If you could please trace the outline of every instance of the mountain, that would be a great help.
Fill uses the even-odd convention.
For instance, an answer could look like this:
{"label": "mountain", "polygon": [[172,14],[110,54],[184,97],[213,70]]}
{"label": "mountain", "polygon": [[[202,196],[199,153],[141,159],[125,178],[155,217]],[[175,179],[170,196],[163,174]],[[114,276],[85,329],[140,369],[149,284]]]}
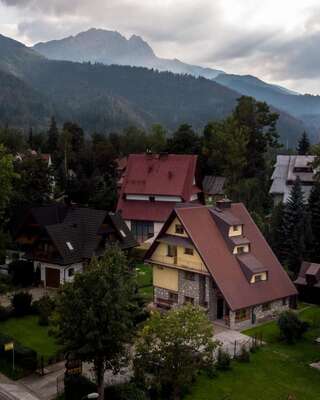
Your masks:
{"label": "mountain", "polygon": [[[31,127],[41,129],[47,126],[50,115],[54,115],[60,124],[68,119],[77,122],[89,132],[95,131],[106,132],[122,129],[130,125],[146,128],[155,123],[160,123],[172,131],[185,122],[192,124],[195,129],[201,129],[208,121],[222,119],[231,113],[240,94],[214,81],[189,75],[176,74],[138,67],[84,63],[50,60],[21,44],[0,35],[0,47],[1,51],[0,68],[3,76],[0,86],[0,90],[4,88],[0,106],[0,117],[9,103],[12,108],[0,120],[0,125],[8,124],[25,128]],[[287,141],[294,146],[303,129],[301,122],[284,112],[280,112],[279,129],[283,142]],[[12,83],[6,86],[8,79]]]}
{"label": "mountain", "polygon": [[273,106],[290,114],[296,118],[301,120],[304,124],[309,133],[313,136],[313,140],[319,140],[320,116],[320,96],[306,95],[299,94],[278,86],[266,83],[253,76],[247,75],[240,76],[242,75],[221,74],[216,77],[215,81],[225,86],[242,94],[255,97],[257,100],[265,101]]}
{"label": "mountain", "polygon": [[197,77],[202,76],[211,80],[223,71],[187,64],[177,59],[165,59],[157,57],[148,43],[138,36],[134,35],[127,39],[118,32],[94,28],[84,32],[59,40],[55,40],[37,44],[32,48],[49,59],[58,60],[64,60],[78,62],[83,62],[102,63],[108,65],[115,64],[122,65],[139,66],[157,69],[160,71],[170,71],[176,73],[185,73],[193,75]]}

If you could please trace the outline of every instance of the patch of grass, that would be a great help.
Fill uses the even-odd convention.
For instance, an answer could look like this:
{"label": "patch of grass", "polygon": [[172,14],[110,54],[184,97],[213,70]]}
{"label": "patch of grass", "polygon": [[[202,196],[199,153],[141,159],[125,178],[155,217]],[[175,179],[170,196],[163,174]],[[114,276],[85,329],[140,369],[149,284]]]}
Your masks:
{"label": "patch of grass", "polygon": [[22,345],[30,348],[36,351],[40,357],[41,355],[46,359],[54,356],[59,350],[59,347],[53,337],[49,336],[48,327],[38,325],[38,316],[28,316],[21,318],[10,318],[9,320],[0,323],[0,332],[13,338]]}
{"label": "patch of grass", "polygon": [[139,290],[139,292],[145,300],[147,302],[151,302],[153,298],[153,291],[152,272],[152,268],[150,265],[142,264],[137,264],[135,270],[136,270],[137,278],[137,282]]}
{"label": "patch of grass", "polygon": [[258,333],[262,332],[267,345],[261,348],[255,353],[251,355],[251,362],[248,364],[233,362],[231,371],[220,373],[216,379],[210,379],[202,374],[197,380],[190,395],[185,400],[285,400],[292,394],[296,400],[318,400],[320,391],[320,372],[308,366],[311,362],[320,360],[320,346],[313,340],[320,336],[320,325],[317,321],[320,316],[320,307],[311,306],[298,314],[312,325],[304,339],[293,345],[288,345],[279,341],[279,332],[276,322],[271,322],[243,332],[252,336]]}

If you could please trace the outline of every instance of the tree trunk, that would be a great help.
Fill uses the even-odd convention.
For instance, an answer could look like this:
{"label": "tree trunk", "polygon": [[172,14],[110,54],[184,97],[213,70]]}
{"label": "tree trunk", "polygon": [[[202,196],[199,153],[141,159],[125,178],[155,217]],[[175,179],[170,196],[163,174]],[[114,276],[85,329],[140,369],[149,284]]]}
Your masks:
{"label": "tree trunk", "polygon": [[104,364],[102,359],[98,359],[94,362],[94,366],[96,378],[97,388],[99,395],[99,400],[104,400]]}

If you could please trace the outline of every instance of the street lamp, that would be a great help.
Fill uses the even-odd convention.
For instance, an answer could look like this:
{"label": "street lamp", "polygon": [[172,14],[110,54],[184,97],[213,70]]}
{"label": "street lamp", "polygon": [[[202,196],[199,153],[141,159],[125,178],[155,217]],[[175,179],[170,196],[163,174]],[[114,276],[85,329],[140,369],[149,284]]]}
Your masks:
{"label": "street lamp", "polygon": [[81,400],[89,399],[90,400],[94,400],[99,398],[99,394],[97,393],[91,393],[87,395],[82,398]]}

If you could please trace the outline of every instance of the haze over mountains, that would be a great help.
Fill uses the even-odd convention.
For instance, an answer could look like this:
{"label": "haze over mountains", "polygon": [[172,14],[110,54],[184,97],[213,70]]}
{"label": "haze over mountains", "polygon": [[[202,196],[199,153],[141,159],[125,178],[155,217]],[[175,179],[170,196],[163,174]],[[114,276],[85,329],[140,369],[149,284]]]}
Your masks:
{"label": "haze over mountains", "polygon": [[[83,34],[87,53],[85,60],[90,56],[93,63],[58,60],[48,60],[49,57],[60,58],[59,54],[50,55],[49,49],[61,47],[61,43],[68,43],[68,49],[63,56],[70,59],[80,57],[78,39],[74,50],[70,46],[72,39],[39,44],[32,49],[16,41],[0,35],[0,124],[27,128],[46,129],[50,115],[55,115],[59,123],[70,120],[80,123],[88,132],[96,131],[105,132],[122,129],[130,125],[146,128],[155,123],[161,123],[172,132],[180,123],[191,123],[195,129],[201,129],[208,121],[222,119],[231,113],[241,93],[252,95],[258,99],[267,100],[280,115],[278,127],[282,142],[294,146],[303,129],[310,128],[308,132],[315,136],[320,116],[320,99],[316,96],[305,96],[293,94],[283,88],[267,84],[252,77],[231,76],[214,70],[208,70],[215,80],[194,76],[202,75],[200,67],[183,64],[184,68],[193,68],[192,72],[177,74],[139,67],[112,65],[104,65],[107,55],[109,63],[137,63],[143,60],[159,60],[150,47],[141,38],[135,37],[128,40],[113,32],[107,46],[108,51],[103,51],[104,40],[94,41],[92,35],[97,32],[100,38],[101,31],[89,30],[90,42],[85,41],[88,32]],[[123,46],[117,47],[114,41],[120,40]],[[310,111],[309,120],[306,114],[306,110]],[[171,59],[169,63],[164,68],[169,69]],[[299,115],[306,119],[303,123]]]}

